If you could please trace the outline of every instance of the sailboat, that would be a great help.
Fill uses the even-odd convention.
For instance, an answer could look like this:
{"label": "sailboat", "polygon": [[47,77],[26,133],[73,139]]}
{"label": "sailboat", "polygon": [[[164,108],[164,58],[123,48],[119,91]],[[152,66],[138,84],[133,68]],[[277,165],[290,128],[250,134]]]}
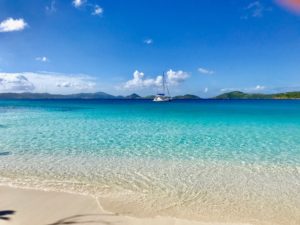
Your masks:
{"label": "sailboat", "polygon": [[[170,95],[169,90],[165,79],[165,75],[163,72],[162,81],[162,88],[163,88],[162,92],[157,94],[154,98],[153,101],[156,102],[168,102],[172,100],[171,96]],[[166,92],[167,90],[167,94],[166,96]]]}

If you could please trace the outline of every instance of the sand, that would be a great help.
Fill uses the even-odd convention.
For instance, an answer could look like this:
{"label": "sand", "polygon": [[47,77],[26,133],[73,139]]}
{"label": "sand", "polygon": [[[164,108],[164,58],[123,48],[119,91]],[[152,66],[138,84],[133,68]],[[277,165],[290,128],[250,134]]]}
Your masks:
{"label": "sand", "polygon": [[211,223],[195,221],[184,220],[168,217],[141,218],[137,218],[115,214],[110,212],[106,212],[95,198],[88,196],[65,193],[48,191],[32,190],[16,188],[4,186],[0,186],[0,225],[61,225],[65,224],[104,225],[184,225],[230,225],[227,223]]}

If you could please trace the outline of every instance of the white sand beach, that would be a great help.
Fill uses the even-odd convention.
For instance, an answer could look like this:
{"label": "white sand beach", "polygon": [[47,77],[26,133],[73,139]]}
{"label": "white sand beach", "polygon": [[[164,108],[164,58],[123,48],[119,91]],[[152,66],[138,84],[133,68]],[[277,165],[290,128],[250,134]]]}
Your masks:
{"label": "white sand beach", "polygon": [[184,220],[168,217],[142,218],[137,218],[115,214],[110,212],[106,212],[96,200],[89,196],[79,195],[66,193],[46,191],[32,190],[15,188],[4,186],[0,186],[0,225],[54,225],[71,224],[100,225],[105,224],[132,225],[183,225],[230,225],[227,223],[211,223],[195,221]]}

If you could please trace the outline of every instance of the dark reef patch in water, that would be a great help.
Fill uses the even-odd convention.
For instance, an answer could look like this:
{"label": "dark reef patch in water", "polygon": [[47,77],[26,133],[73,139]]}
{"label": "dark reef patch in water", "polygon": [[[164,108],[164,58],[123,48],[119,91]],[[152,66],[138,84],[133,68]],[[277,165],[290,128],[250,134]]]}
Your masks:
{"label": "dark reef patch in water", "polygon": [[7,156],[13,154],[10,152],[0,152],[0,156]]}
{"label": "dark reef patch in water", "polygon": [[93,108],[81,107],[50,107],[52,106],[44,108],[43,109],[48,111],[63,112],[73,112],[83,110],[91,109]]}

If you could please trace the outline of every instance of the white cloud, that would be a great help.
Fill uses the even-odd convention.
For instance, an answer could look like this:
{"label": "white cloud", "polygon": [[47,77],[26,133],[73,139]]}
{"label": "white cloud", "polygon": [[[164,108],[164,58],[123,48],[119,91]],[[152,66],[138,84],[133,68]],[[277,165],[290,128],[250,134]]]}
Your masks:
{"label": "white cloud", "polygon": [[67,94],[85,92],[96,92],[97,84],[94,79],[88,76],[84,75],[71,75],[52,73],[40,72],[42,73],[35,73],[25,72],[23,73],[0,73],[0,93],[9,92],[14,92],[18,93],[23,92],[47,93],[60,94]]}
{"label": "white cloud", "polygon": [[267,87],[259,85],[258,85],[253,89],[256,90],[263,90]]}
{"label": "white cloud", "polygon": [[[145,78],[144,72],[140,72],[136,70],[133,74],[133,79],[132,79],[128,81],[124,84],[121,86],[125,89],[134,89],[149,88],[158,87],[162,86],[163,77],[161,75],[157,76],[154,78]],[[189,76],[187,72],[181,71],[177,71],[169,70],[166,74],[166,79],[169,85],[177,85],[182,82],[186,80]]]}
{"label": "white cloud", "polygon": [[264,9],[263,5],[258,1],[255,1],[251,3],[245,8],[252,11],[251,14],[254,17],[262,17]]}
{"label": "white cloud", "polygon": [[225,92],[238,91],[243,91],[241,89],[237,88],[224,88],[220,89],[220,92]]}
{"label": "white cloud", "polygon": [[204,88],[204,93],[206,93],[210,90],[207,88],[208,87]]}
{"label": "white cloud", "polygon": [[94,6],[94,10],[92,14],[93,15],[99,15],[103,14],[104,11],[103,8],[97,5]]}
{"label": "white cloud", "polygon": [[7,32],[20,31],[24,29],[28,26],[26,22],[22,18],[18,19],[8,18],[7,19],[1,22],[0,25],[0,32]]}
{"label": "white cloud", "polygon": [[130,80],[126,82],[123,86],[125,89],[136,89],[140,88],[149,87],[160,86],[162,83],[162,76],[158,76],[154,79],[151,78],[147,79],[144,78],[144,73],[136,70],[133,74],[133,79]]}
{"label": "white cloud", "polygon": [[215,73],[214,71],[204,68],[200,68],[202,67],[198,68],[198,72],[200,72],[202,74],[211,75]]}
{"label": "white cloud", "polygon": [[48,62],[50,60],[46,57],[45,56],[41,57],[36,57],[35,60],[38,61],[44,62]]}
{"label": "white cloud", "polygon": [[148,45],[152,44],[153,42],[153,40],[151,39],[147,39],[143,41],[145,42],[144,43]]}
{"label": "white cloud", "polygon": [[181,70],[177,71],[170,70],[168,71],[167,72],[167,79],[168,83],[172,85],[176,85],[183,82],[184,81],[189,77],[189,74],[188,73]]}
{"label": "white cloud", "polygon": [[72,2],[74,7],[78,8],[82,6],[86,1],[84,0],[73,0],[73,2]]}
{"label": "white cloud", "polygon": [[55,8],[56,1],[54,0],[52,0],[49,6],[46,6],[46,10],[48,13],[52,13],[56,12],[56,6]]}
{"label": "white cloud", "polygon": [[247,11],[247,15],[246,15],[241,18],[246,19],[248,19],[250,17],[258,18],[263,17],[263,16],[266,11],[270,11],[273,9],[269,7],[267,7],[260,2],[262,1],[254,1],[250,3],[245,9]]}
{"label": "white cloud", "polygon": [[27,77],[21,74],[10,74],[0,73],[0,92],[29,92],[33,90],[34,90],[35,87],[33,83],[28,80]]}
{"label": "white cloud", "polygon": [[239,91],[246,92],[251,92],[262,91],[266,89],[266,87],[262,85],[256,85],[255,87],[239,88],[224,88],[219,91],[224,92]]}

